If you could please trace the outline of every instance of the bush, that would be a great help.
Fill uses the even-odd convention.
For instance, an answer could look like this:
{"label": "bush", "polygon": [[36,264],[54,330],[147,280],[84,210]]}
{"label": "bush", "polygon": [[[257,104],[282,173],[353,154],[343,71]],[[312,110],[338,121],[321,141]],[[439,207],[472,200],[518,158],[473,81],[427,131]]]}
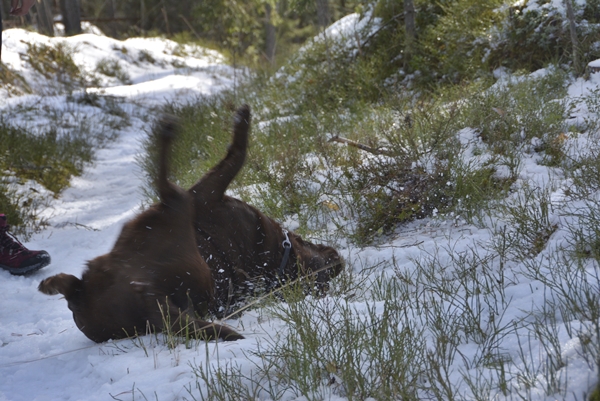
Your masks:
{"label": "bush", "polygon": [[49,80],[55,80],[61,85],[70,90],[81,87],[84,87],[90,83],[90,77],[86,76],[74,62],[72,56],[74,50],[68,44],[59,42],[52,46],[41,44],[35,44],[27,43],[28,48],[25,59],[37,73]]}
{"label": "bush", "polygon": [[[533,71],[543,67],[550,62],[559,64],[571,62],[573,49],[569,29],[569,25],[563,6],[559,9],[551,2],[541,0],[520,3],[509,8],[509,13],[495,33],[487,62],[491,68],[506,67],[515,70],[523,69],[527,71]],[[600,56],[600,44],[597,33],[600,26],[600,3],[596,0],[589,0],[582,3],[573,2],[578,36],[580,56],[584,65]]]}

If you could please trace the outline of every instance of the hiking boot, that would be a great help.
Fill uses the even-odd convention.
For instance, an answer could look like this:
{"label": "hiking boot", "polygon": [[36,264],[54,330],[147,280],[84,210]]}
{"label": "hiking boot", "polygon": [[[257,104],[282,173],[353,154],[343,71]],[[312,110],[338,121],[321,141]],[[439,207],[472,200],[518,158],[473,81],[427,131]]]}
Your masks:
{"label": "hiking boot", "polygon": [[6,216],[0,213],[0,268],[7,270],[14,275],[26,275],[34,272],[49,264],[51,260],[49,254],[45,251],[31,251],[24,247],[13,235],[9,233],[9,227]]}

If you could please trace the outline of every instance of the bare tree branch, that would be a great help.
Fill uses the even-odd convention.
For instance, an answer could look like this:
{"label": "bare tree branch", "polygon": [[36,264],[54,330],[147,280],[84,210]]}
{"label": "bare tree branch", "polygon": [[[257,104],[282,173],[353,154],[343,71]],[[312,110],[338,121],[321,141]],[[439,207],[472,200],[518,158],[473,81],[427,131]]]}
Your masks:
{"label": "bare tree branch", "polygon": [[387,150],[381,149],[377,149],[360,143],[352,140],[335,135],[328,140],[328,142],[334,142],[343,143],[348,145],[368,152],[373,154],[382,155],[392,156],[394,154]]}

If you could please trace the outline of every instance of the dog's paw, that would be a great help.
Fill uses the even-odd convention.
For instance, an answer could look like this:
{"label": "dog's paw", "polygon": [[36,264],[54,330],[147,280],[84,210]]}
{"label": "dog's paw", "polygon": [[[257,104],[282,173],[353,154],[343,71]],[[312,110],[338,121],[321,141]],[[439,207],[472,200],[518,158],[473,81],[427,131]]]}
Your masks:
{"label": "dog's paw", "polygon": [[81,288],[82,284],[81,280],[72,275],[62,273],[57,275],[47,278],[40,283],[38,287],[38,290],[43,293],[49,295],[63,294],[68,299],[73,293]]}

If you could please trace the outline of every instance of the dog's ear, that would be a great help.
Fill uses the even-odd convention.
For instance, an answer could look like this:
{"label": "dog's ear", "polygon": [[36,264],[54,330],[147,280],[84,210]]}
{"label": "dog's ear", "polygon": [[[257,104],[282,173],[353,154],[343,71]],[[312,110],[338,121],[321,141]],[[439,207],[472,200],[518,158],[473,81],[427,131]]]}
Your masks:
{"label": "dog's ear", "polygon": [[62,273],[43,280],[39,285],[38,290],[48,295],[55,295],[59,293],[64,295],[67,301],[73,297],[76,291],[81,291],[83,283],[80,279],[72,275]]}

